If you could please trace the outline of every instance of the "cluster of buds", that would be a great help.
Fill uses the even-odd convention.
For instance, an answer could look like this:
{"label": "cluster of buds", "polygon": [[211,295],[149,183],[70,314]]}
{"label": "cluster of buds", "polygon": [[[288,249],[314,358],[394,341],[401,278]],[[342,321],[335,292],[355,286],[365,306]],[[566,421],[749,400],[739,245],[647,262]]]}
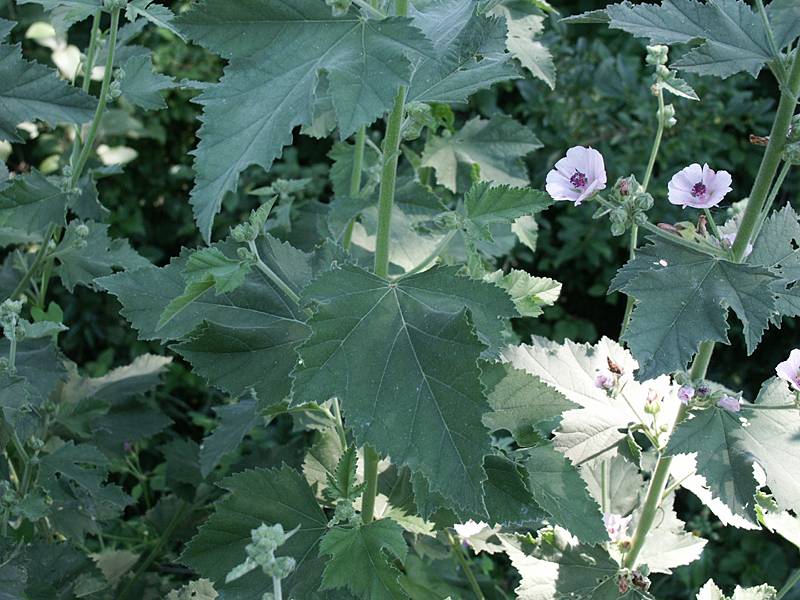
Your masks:
{"label": "cluster of buds", "polygon": [[645,565],[635,570],[622,570],[618,575],[618,587],[620,594],[625,594],[632,589],[637,589],[645,592],[650,589],[651,582],[648,576],[650,572]]}
{"label": "cluster of buds", "polygon": [[13,300],[9,298],[4,301],[0,305],[0,326],[3,330],[5,336],[10,339],[17,339],[18,329],[18,325],[20,321],[20,315],[24,304],[24,300]]}
{"label": "cluster of buds", "polygon": [[76,237],[74,241],[75,246],[79,249],[85,249],[88,244],[88,239],[90,232],[90,230],[88,226],[82,223],[80,223],[75,226],[73,230]]}
{"label": "cluster of buds", "polygon": [[[676,72],[668,68],[667,64],[669,57],[669,47],[662,45],[647,46],[646,63],[655,67],[654,79],[654,83],[651,89],[654,96],[659,96],[662,92],[664,85],[674,81],[676,77]],[[659,109],[658,114],[659,120],[668,128],[674,127],[677,123],[675,116],[675,109],[672,104],[668,104]]]}
{"label": "cluster of buds", "polygon": [[680,386],[677,394],[680,401],[685,405],[695,408],[703,409],[713,406],[717,406],[731,412],[738,413],[741,409],[741,398],[721,389],[713,390],[707,383],[703,382],[696,385],[684,377],[678,376],[676,379]]}
{"label": "cluster of buds", "polygon": [[114,101],[122,95],[122,82],[126,74],[123,68],[117,68],[114,72],[114,80],[110,83],[107,94],[107,101],[110,102]]}
{"label": "cluster of buds", "polygon": [[[652,208],[654,202],[653,197],[643,189],[634,176],[631,176],[619,179],[612,190],[611,198],[616,206],[609,211],[612,235],[621,236],[633,225],[643,225],[647,220],[646,212]],[[596,217],[602,216],[604,210],[600,210]]]}
{"label": "cluster of buds", "polygon": [[298,531],[299,527],[286,533],[280,523],[270,526],[263,524],[251,531],[251,543],[244,548],[247,555],[245,561],[230,571],[226,578],[226,583],[236,580],[253,570],[260,567],[263,573],[271,578],[280,580],[286,578],[294,570],[296,563],[294,558],[285,556],[275,557],[276,550]]}
{"label": "cluster of buds", "polygon": [[663,397],[660,393],[653,389],[649,389],[645,403],[644,409],[646,413],[651,415],[655,415],[661,410],[661,406]]}
{"label": "cluster of buds", "polygon": [[357,518],[357,514],[351,499],[341,498],[336,502],[334,514],[328,525],[330,528],[340,524],[350,524]]}

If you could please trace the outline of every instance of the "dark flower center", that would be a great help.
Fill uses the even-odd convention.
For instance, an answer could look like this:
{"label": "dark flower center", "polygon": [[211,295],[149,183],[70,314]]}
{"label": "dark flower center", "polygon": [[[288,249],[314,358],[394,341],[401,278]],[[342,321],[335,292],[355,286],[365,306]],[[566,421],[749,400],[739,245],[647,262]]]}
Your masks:
{"label": "dark flower center", "polygon": [[576,169],[575,173],[574,173],[570,179],[570,181],[574,187],[578,189],[582,189],[586,188],[588,184],[588,180],[585,174]]}
{"label": "dark flower center", "polygon": [[693,187],[690,194],[694,197],[699,197],[704,196],[707,192],[707,187],[701,182],[697,182]]}

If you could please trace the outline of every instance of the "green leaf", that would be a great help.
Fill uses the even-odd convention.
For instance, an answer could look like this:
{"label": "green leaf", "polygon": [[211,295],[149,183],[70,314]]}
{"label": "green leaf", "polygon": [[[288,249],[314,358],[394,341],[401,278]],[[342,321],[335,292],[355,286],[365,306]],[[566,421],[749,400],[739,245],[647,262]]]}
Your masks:
{"label": "green leaf", "polygon": [[757,485],[753,472],[754,457],[743,443],[743,428],[738,415],[718,407],[713,407],[696,414],[676,427],[670,439],[666,452],[671,455],[682,453],[697,453],[697,471],[706,478],[709,486],[721,500],[726,505],[736,514],[752,522],[756,522],[753,510],[755,493]]}
{"label": "green leaf", "polygon": [[12,228],[27,233],[42,233],[51,224],[62,225],[65,221],[68,199],[68,194],[58,185],[35,169],[28,174],[15,178],[10,185],[0,190],[0,224],[5,227]]}
{"label": "green leaf", "polygon": [[188,545],[182,556],[182,561],[201,575],[213,581],[216,589],[227,598],[234,600],[256,600],[269,589],[265,575],[259,570],[229,584],[224,583],[226,575],[246,558],[245,546],[251,542],[251,530],[263,524],[271,525],[280,523],[286,531],[301,527],[278,551],[279,555],[293,557],[297,562],[296,568],[288,578],[283,581],[283,591],[287,598],[308,599],[318,597],[314,595],[320,584],[324,561],[317,557],[320,540],[328,531],[328,519],[319,507],[311,489],[299,473],[285,466],[280,469],[260,469],[243,471],[222,481],[221,486],[230,493],[215,504],[215,510]]}
{"label": "green leaf", "polygon": [[548,194],[537,190],[504,186],[493,187],[485,182],[474,184],[465,196],[464,208],[468,231],[472,232],[478,237],[489,241],[493,240],[488,226],[499,224],[509,224],[519,217],[526,215],[532,215],[545,209],[552,204],[552,200]]}
{"label": "green leaf", "polygon": [[200,448],[200,466],[203,477],[207,477],[216,467],[224,457],[236,451],[244,438],[256,425],[259,419],[256,399],[241,399],[237,403],[214,407],[214,411],[219,419],[217,426],[204,440]]}
{"label": "green leaf", "polygon": [[238,258],[234,259],[228,257],[219,248],[212,247],[199,250],[189,255],[183,273],[187,283],[184,293],[173,299],[164,310],[157,325],[157,329],[161,329],[193,302],[202,296],[205,292],[213,287],[217,295],[229,293],[242,286],[252,266],[248,262]]}
{"label": "green leaf", "polygon": [[156,3],[151,0],[132,0],[125,6],[127,20],[133,21],[139,17],[143,18],[159,27],[166,29],[173,33],[185,41],[185,39],[178,29],[172,23],[175,17],[171,10],[162,4]]}
{"label": "green leaf", "polygon": [[484,459],[484,468],[487,474],[487,480],[485,484],[486,495],[485,499],[486,509],[492,523],[499,523],[505,526],[514,526],[535,529],[541,527],[549,517],[535,501],[530,491],[530,484],[527,470],[513,461],[505,457],[497,455],[490,455]]}
{"label": "green leaf", "polygon": [[447,103],[465,102],[470,95],[497,82],[520,78],[519,73],[505,49],[506,28],[502,20],[483,16],[473,0],[446,0],[429,4],[412,12],[413,24],[421,30],[433,45],[433,53],[424,53],[414,61],[414,70],[408,94],[408,101]]}
{"label": "green leaf", "polygon": [[167,595],[166,600],[216,600],[220,596],[214,589],[212,582],[206,579],[200,579],[188,583],[178,590],[173,590]]}
{"label": "green leaf", "polygon": [[42,481],[51,486],[56,474],[69,478],[90,491],[94,491],[100,487],[108,472],[111,463],[95,446],[84,444],[76,445],[72,442],[68,442],[53,452],[42,457],[40,464],[40,477]]}
{"label": "green leaf", "polygon": [[430,45],[424,36],[404,18],[390,18],[378,21],[362,19],[353,11],[342,17],[332,17],[330,10],[323,2],[312,0],[293,2],[282,0],[249,6],[246,25],[241,20],[241,7],[224,0],[207,0],[178,18],[178,26],[188,37],[230,61],[221,81],[196,99],[204,108],[203,125],[198,133],[201,141],[196,153],[197,180],[191,199],[198,225],[205,239],[210,240],[213,217],[219,211],[224,194],[237,188],[239,174],[250,165],[259,165],[266,170],[292,140],[292,129],[298,125],[310,125],[313,121],[313,109],[320,71],[324,71],[342,137],[348,137],[361,126],[371,123],[389,110],[400,86],[409,83],[412,72],[411,58],[430,51]]}
{"label": "green leaf", "polygon": [[[646,416],[642,409],[652,388],[663,398],[658,420],[666,423],[675,418],[681,405],[668,377],[639,382],[633,378],[638,365],[629,352],[617,343],[604,337],[596,345],[580,344],[568,340],[561,344],[534,336],[531,344],[507,348],[502,355],[513,366],[539,378],[543,382],[559,392],[579,408],[564,412],[555,435],[554,446],[576,464],[583,464],[609,457],[617,453],[618,446],[627,436],[626,430],[633,424],[643,423]],[[610,377],[609,360],[621,369],[618,384],[625,394],[610,395],[596,385],[595,380],[600,373]]]}
{"label": "green leaf", "polygon": [[620,596],[617,578],[619,568],[617,564],[602,547],[580,546],[559,547],[543,539],[533,554],[526,554],[514,544],[504,539],[505,550],[521,577],[520,585],[515,589],[517,600],[549,600],[565,598],[590,598],[594,600],[613,600],[644,597],[634,591]]}
{"label": "green leaf", "polygon": [[726,596],[720,588],[716,585],[712,579],[709,579],[697,594],[696,600],[775,600],[777,597],[777,591],[769,585],[765,584],[755,587],[743,588],[737,585],[731,597]]}
{"label": "green leaf", "polygon": [[566,458],[554,449],[551,443],[527,450],[526,468],[528,472],[530,490],[536,503],[551,515],[555,524],[562,526],[585,543],[592,544],[603,542],[608,540],[599,506],[590,495],[584,482],[578,472]]}
{"label": "green leaf", "polygon": [[326,590],[346,587],[358,598],[375,600],[408,598],[398,583],[400,572],[393,566],[384,552],[401,561],[405,559],[408,549],[403,536],[403,529],[391,519],[381,519],[370,523],[349,528],[336,527],[324,536],[320,544],[319,554],[330,556],[323,577],[321,589]]}
{"label": "green leaf", "polygon": [[609,27],[624,30],[637,37],[649,39],[652,44],[684,44],[702,40],[702,44],[690,51],[672,65],[702,75],[714,75],[724,78],[745,70],[755,77],[766,63],[778,57],[771,52],[767,31],[760,17],[746,4],[740,0],[717,0],[703,3],[692,0],[662,0],[661,5],[633,5],[626,2],[610,6],[605,9],[610,20]]}
{"label": "green leaf", "polygon": [[703,341],[728,342],[727,307],[732,308],[743,324],[748,352],[753,353],[775,310],[775,298],[771,290],[778,278],[767,269],[729,261],[659,240],[637,251],[637,256],[622,268],[612,283],[611,291],[623,291],[637,300],[628,329],[623,337],[640,364],[639,377],[646,378],[684,369]]}
{"label": "green leaf", "polygon": [[772,29],[779,49],[785,48],[800,35],[800,6],[793,0],[773,0],[766,8],[770,23]]}
{"label": "green leaf", "polygon": [[492,431],[505,429],[511,432],[516,442],[521,446],[535,446],[543,437],[547,439],[560,422],[562,413],[575,407],[575,404],[537,377],[507,364],[482,363],[481,368],[483,375],[482,380],[487,390],[487,398],[492,411],[484,414],[483,423]]}
{"label": "green leaf", "polygon": [[359,483],[356,474],[358,458],[355,446],[349,446],[339,458],[333,473],[327,475],[327,487],[325,490],[325,495],[330,501],[334,502],[340,499],[355,500],[358,494],[360,494],[365,484]]}
{"label": "green leaf", "polygon": [[176,86],[172,77],[153,72],[151,56],[147,54],[131,56],[122,66],[124,76],[121,81],[121,91],[124,97],[137,106],[146,110],[160,110],[168,106],[162,96],[162,91],[172,89]]}
{"label": "green leaf", "polygon": [[555,305],[561,291],[561,283],[549,278],[533,276],[526,272],[512,268],[509,273],[504,274],[502,269],[486,275],[483,279],[500,287],[508,292],[520,315],[527,317],[539,317],[543,312],[542,307]]}
{"label": "green leaf", "polygon": [[542,146],[532,131],[508,116],[502,115],[486,120],[476,117],[470,120],[457,133],[443,137],[431,137],[426,144],[422,157],[422,166],[434,168],[438,183],[455,192],[459,186],[459,166],[478,165],[481,180],[523,188],[529,184],[527,170],[522,160],[524,156]]}
{"label": "green leaf", "polygon": [[[65,287],[71,292],[77,284],[95,288],[95,280],[113,273],[114,269],[135,270],[150,266],[150,262],[135,251],[126,239],[111,239],[108,235],[109,225],[89,221],[83,224],[78,221],[72,221],[67,228],[63,238],[55,251],[59,265],[57,271]],[[84,238],[78,234],[77,229],[81,224],[89,228],[88,236]]]}
{"label": "green leaf", "polygon": [[[595,463],[581,469],[581,474],[593,498],[597,501],[604,513],[610,513],[624,516],[632,513],[640,504],[640,498],[646,490],[643,478],[637,465],[618,454],[612,458]],[[629,533],[633,529],[629,526]]]}
{"label": "green leaf", "polygon": [[465,312],[469,309],[490,326],[493,314],[498,325],[497,310],[503,304],[502,292],[479,282],[456,276],[452,268],[438,268],[391,283],[352,265],[324,274],[306,288],[303,299],[320,303],[310,322],[313,334],[300,349],[301,363],[294,372],[294,392],[296,404],[338,396],[359,445],[368,444],[391,456],[394,462],[424,473],[433,488],[461,506],[482,512],[483,456],[489,453],[488,436],[480,420],[485,407],[476,361],[483,348],[474,334]]}
{"label": "green leaf", "polygon": [[800,240],[800,218],[788,203],[784,208],[773,212],[765,222],[761,232],[756,241],[752,252],[748,258],[748,263],[765,267],[780,277],[774,284],[772,289],[777,296],[777,310],[779,314],[772,319],[779,324],[779,316],[800,316],[800,299],[797,294],[800,290],[795,284],[800,278],[800,255],[797,251],[797,245]]}
{"label": "green leaf", "polygon": [[556,69],[551,52],[540,42],[534,38],[543,31],[545,17],[539,13],[533,3],[523,0],[513,0],[509,2],[504,2],[493,8],[492,13],[505,18],[508,29],[507,46],[510,53],[535,77],[545,82],[551,89],[555,89],[556,77]]}
{"label": "green leaf", "polygon": [[19,123],[38,119],[53,125],[60,123],[82,123],[92,120],[96,106],[96,100],[78,88],[69,85],[57,77],[56,72],[42,65],[22,59],[21,46],[4,45],[0,43],[0,104],[4,105],[0,118],[0,138],[15,142],[23,141],[16,133],[16,128]]}
{"label": "green leaf", "polygon": [[0,42],[4,41],[16,25],[16,22],[0,18]]}

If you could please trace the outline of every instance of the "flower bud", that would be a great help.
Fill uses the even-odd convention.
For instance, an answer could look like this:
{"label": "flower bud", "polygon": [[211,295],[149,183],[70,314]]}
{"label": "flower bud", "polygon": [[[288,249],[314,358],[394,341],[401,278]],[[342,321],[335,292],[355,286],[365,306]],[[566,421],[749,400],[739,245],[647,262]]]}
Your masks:
{"label": "flower bud", "polygon": [[88,238],[90,231],[88,226],[82,223],[76,226],[74,230],[76,235],[80,238]]}
{"label": "flower bud", "polygon": [[695,389],[690,385],[683,385],[678,391],[678,397],[683,404],[688,404],[690,400],[694,397],[695,393]]}
{"label": "flower bud", "polygon": [[664,65],[660,64],[656,66],[655,73],[659,80],[665,80],[670,77],[671,72],[669,68]]}
{"label": "flower bud", "polygon": [[613,389],[615,382],[614,377],[609,374],[603,373],[599,373],[595,378],[594,383],[595,387],[607,391],[607,392]]}
{"label": "flower bud", "polygon": [[668,61],[669,47],[662,45],[646,46],[647,53],[646,58],[647,64],[654,65],[665,65]]}

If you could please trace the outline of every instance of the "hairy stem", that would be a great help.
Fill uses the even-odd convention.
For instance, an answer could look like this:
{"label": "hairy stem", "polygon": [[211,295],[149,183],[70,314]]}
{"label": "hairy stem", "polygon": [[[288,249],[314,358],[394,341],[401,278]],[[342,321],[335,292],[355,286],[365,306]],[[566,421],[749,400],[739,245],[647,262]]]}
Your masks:
{"label": "hairy stem", "polygon": [[478,600],[484,600],[484,596],[480,587],[468,563],[458,540],[453,535],[448,532],[449,543],[450,543],[453,553],[456,558],[468,581],[471,589]]}
{"label": "hairy stem", "polygon": [[364,472],[365,486],[362,495],[362,522],[366,524],[370,523],[374,518],[375,499],[377,494],[378,466],[379,460],[379,454],[371,447],[365,444],[364,451]]}
{"label": "hairy stem", "polygon": [[12,300],[20,296],[25,290],[33,277],[44,261],[47,256],[48,246],[57,226],[51,224],[46,233],[38,250],[33,262],[15,288],[9,297]]}
{"label": "hairy stem", "polygon": [[401,277],[405,277],[424,271],[430,264],[436,260],[452,240],[457,232],[457,230],[450,230],[439,242],[429,255],[413,268],[403,273]]}
{"label": "hairy stem", "polygon": [[[353,166],[351,176],[349,193],[351,198],[357,197],[360,192],[363,164],[366,135],[366,128],[361,126],[356,135],[353,153]],[[349,251],[351,245],[353,229],[355,220],[351,220],[345,231],[343,239],[343,245],[344,249]]]}
{"label": "hairy stem", "polygon": [[98,105],[87,135],[76,163],[72,165],[72,171],[70,185],[74,189],[82,174],[93,148],[102,117],[107,104],[109,88],[111,83],[120,17],[120,8],[112,10],[111,17],[111,23],[108,40],[108,51],[100,93]]}
{"label": "hairy stem", "polygon": [[785,162],[782,167],[772,187],[772,189],[763,210],[761,212],[758,223],[753,234],[752,239],[755,240],[757,239],[765,222],[769,215],[770,210],[774,203],[781,188],[793,165],[789,162]]}
{"label": "hairy stem", "polygon": [[273,594],[274,600],[282,600],[283,597],[282,592],[282,581],[280,577],[273,576]]}
{"label": "hairy stem", "polygon": [[83,72],[82,89],[88,93],[91,83],[91,76],[94,66],[98,41],[99,39],[100,23],[102,12],[98,9],[93,15],[90,41],[86,56],[86,60],[83,66]]}
{"label": "hairy stem", "polygon": [[300,305],[300,298],[298,294],[271,269],[260,257],[255,241],[250,241],[248,244],[251,251],[256,258],[256,267],[265,274],[272,283],[273,283],[288,297],[299,307]]}
{"label": "hairy stem", "polygon": [[662,495],[668,479],[672,458],[661,455],[651,478],[642,512],[638,522],[636,530],[632,539],[630,550],[625,554],[624,567],[633,568],[642,549],[647,535],[654,522],[661,504]]}
{"label": "hairy stem", "polygon": [[136,583],[158,557],[161,553],[164,547],[170,540],[174,532],[181,523],[186,515],[193,509],[193,505],[184,502],[172,518],[163,532],[150,552],[136,570],[131,578],[118,596],[118,600],[125,600],[128,596]]}
{"label": "hairy stem", "polygon": [[[652,145],[649,159],[642,183],[643,191],[646,191],[650,183],[661,144],[665,127],[664,113],[665,107],[663,89],[659,86],[657,95],[658,103],[658,122],[656,134]],[[634,306],[636,300],[631,296],[627,296],[626,305],[620,334],[620,338],[624,334],[628,327]],[[629,251],[629,260],[633,260],[636,254],[636,250],[638,243],[638,224],[631,224]]]}

